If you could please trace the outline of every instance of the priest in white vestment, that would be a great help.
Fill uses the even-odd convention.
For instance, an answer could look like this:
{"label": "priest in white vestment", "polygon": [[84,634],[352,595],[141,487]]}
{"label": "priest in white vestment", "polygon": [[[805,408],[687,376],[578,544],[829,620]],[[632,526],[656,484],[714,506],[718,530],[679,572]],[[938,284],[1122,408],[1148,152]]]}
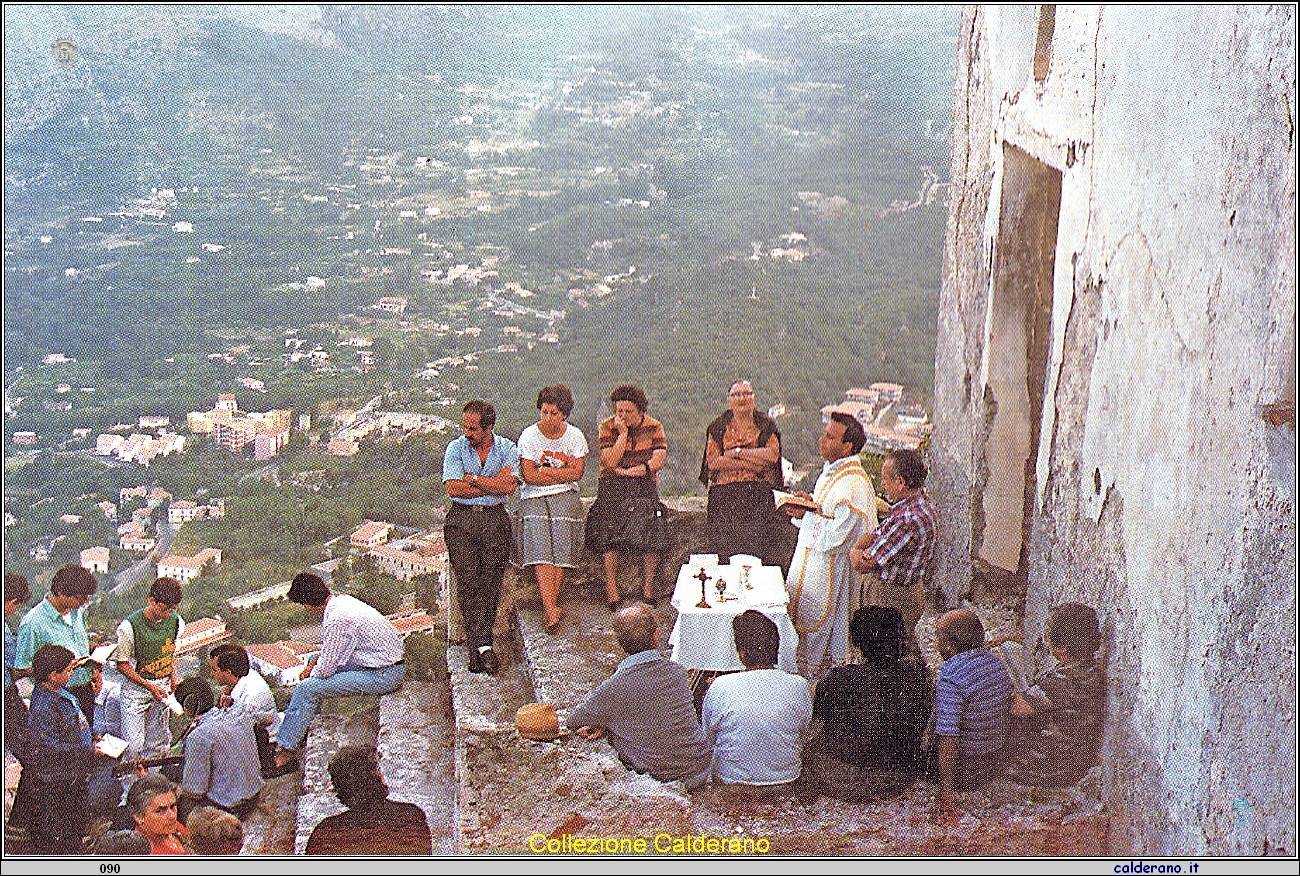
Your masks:
{"label": "priest in white vestment", "polygon": [[825,463],[812,495],[798,494],[815,502],[816,510],[805,510],[793,504],[783,506],[800,528],[798,543],[787,580],[789,598],[788,613],[799,635],[797,658],[799,673],[815,682],[833,666],[848,662],[848,627],[851,614],[860,598],[858,576],[851,566],[849,552],[861,536],[874,530],[877,524],[875,492],[858,456],[866,440],[862,425],[851,415],[835,412],[819,440],[819,449]]}

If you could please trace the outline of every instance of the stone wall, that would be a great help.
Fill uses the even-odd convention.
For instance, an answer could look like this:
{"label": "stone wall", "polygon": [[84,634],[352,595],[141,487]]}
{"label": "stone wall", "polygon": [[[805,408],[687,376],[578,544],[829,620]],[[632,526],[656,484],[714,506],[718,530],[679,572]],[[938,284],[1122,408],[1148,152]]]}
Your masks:
{"label": "stone wall", "polygon": [[950,599],[1009,583],[1024,600],[1026,641],[1035,642],[1053,605],[1074,599],[1096,605],[1103,620],[1109,691],[1104,773],[1115,814],[1114,851],[1173,855],[1295,853],[1295,608],[1295,19],[1292,7],[1086,8],[1029,6],[967,9],[959,41],[952,177],[936,359],[936,423],[931,490],[941,514],[940,582]]}

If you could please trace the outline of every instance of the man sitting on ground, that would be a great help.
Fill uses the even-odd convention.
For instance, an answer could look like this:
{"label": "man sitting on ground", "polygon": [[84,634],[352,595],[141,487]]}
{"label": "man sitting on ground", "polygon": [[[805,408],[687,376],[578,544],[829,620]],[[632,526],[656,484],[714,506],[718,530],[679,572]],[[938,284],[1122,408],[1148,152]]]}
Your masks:
{"label": "man sitting on ground", "polygon": [[812,718],[812,697],[808,680],[775,668],[780,640],[776,624],[762,613],[751,609],[733,618],[732,625],[736,648],[745,671],[718,677],[709,688],[702,705],[702,719],[707,743],[713,746],[713,776],[732,789],[771,794],[786,790],[801,774],[801,747]]}
{"label": "man sitting on ground", "polygon": [[204,678],[190,677],[181,682],[176,691],[177,698],[196,723],[185,740],[181,819],[198,806],[211,806],[230,812],[243,820],[256,807],[263,784],[252,727],[252,719],[241,711],[214,710],[213,690]]}
{"label": "man sitting on ground", "polygon": [[427,856],[432,854],[431,834],[424,811],[413,804],[386,799],[389,791],[380,771],[374,749],[364,746],[348,746],[339,750],[329,764],[329,771],[336,796],[349,811],[325,818],[313,830],[305,850],[306,855],[362,855]]}
{"label": "man sitting on ground", "polygon": [[310,674],[295,687],[279,731],[275,775],[285,774],[298,768],[297,752],[307,734],[308,728],[325,698],[361,694],[381,696],[399,688],[404,680],[404,645],[401,636],[388,620],[371,606],[347,594],[333,594],[318,575],[302,572],[292,580],[288,600],[302,605],[311,613],[321,615],[323,640],[320,653],[312,664]]}
{"label": "man sitting on ground", "polygon": [[1064,603],[1052,611],[1046,631],[1046,641],[1056,665],[1038,677],[1025,694],[1016,693],[1011,707],[1013,744],[1008,747],[1011,779],[1019,783],[1044,787],[1058,787],[1076,784],[1096,762],[1104,723],[1104,678],[1096,652],[1102,643],[1096,611],[1079,603]]}
{"label": "man sitting on ground", "polygon": [[611,744],[627,767],[666,782],[682,780],[689,790],[699,789],[707,782],[711,763],[710,751],[694,708],[693,697],[684,668],[662,657],[658,650],[659,633],[655,617],[648,605],[636,604],[617,613],[613,626],[620,645],[628,655],[610,678],[596,688],[585,703],[569,714],[565,725],[590,741],[608,732]]}
{"label": "man sitting on ground", "polygon": [[239,645],[227,643],[214,647],[210,653],[210,671],[213,678],[224,690],[217,703],[219,708],[242,712],[252,719],[260,762],[264,771],[274,770],[274,750],[269,733],[278,718],[274,696],[262,676],[251,668],[247,651]]}
{"label": "man sitting on ground", "polygon": [[1000,771],[1008,721],[1008,709],[1013,691],[1010,677],[1002,661],[985,648],[985,631],[977,614],[962,608],[942,615],[936,626],[937,646],[944,660],[937,683],[935,733],[938,739],[937,764],[940,813],[955,809],[954,791],[979,788]]}
{"label": "man sitting on ground", "polygon": [[854,613],[849,632],[851,642],[863,655],[863,663],[833,668],[816,686],[813,709],[813,718],[822,722],[821,732],[809,746],[808,770],[827,794],[849,800],[881,799],[899,794],[923,772],[921,745],[930,713],[931,683],[925,667],[915,660],[900,660],[905,632],[901,612],[894,607],[864,606]]}
{"label": "man sitting on ground", "polygon": [[191,855],[188,830],[177,819],[177,798],[174,785],[166,777],[155,774],[148,774],[141,777],[131,785],[126,797],[126,807],[135,823],[137,831],[151,842],[151,855]]}

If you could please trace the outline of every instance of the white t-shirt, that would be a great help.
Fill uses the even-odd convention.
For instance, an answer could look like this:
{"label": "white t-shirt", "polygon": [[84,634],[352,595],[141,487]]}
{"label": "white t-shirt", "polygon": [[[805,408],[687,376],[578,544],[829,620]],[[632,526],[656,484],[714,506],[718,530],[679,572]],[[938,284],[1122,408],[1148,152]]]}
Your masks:
{"label": "white t-shirt", "polygon": [[276,718],[276,705],[274,697],[265,680],[256,670],[250,668],[249,673],[241,678],[233,687],[231,693],[234,708],[240,709],[257,721]]}
{"label": "white t-shirt", "polygon": [[805,678],[777,669],[747,671],[720,676],[711,685],[703,701],[701,722],[713,751],[713,770],[722,782],[761,785],[791,782],[800,776],[802,740],[810,725],[812,714],[811,688]]}
{"label": "white t-shirt", "polygon": [[[584,458],[590,450],[582,432],[572,425],[566,423],[564,432],[556,439],[547,439],[541,432],[537,424],[527,427],[520,436],[518,447],[520,459],[528,458],[541,467],[546,467],[549,461],[558,466],[558,460],[552,454],[562,453],[575,458]],[[523,484],[519,498],[524,499],[562,493],[569,490],[578,491],[577,482],[543,486]]]}

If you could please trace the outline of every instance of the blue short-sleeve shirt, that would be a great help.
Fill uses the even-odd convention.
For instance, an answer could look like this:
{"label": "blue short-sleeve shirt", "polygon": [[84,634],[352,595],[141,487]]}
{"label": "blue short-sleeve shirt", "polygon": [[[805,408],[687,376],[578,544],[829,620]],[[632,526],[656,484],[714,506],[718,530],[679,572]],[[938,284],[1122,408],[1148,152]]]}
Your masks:
{"label": "blue short-sleeve shirt", "polygon": [[[46,644],[57,644],[68,648],[77,657],[84,657],[90,654],[88,636],[84,618],[85,607],[74,609],[66,615],[60,615],[47,598],[42,600],[25,614],[18,631],[14,667],[20,670],[30,670],[33,656],[40,647]],[[91,673],[87,667],[81,666],[74,671],[68,686],[75,686],[91,683]]]}
{"label": "blue short-sleeve shirt", "polygon": [[[478,452],[463,435],[447,445],[443,465],[443,481],[460,480],[471,474],[492,478],[508,464],[518,478],[520,473],[520,460],[516,445],[508,439],[494,433],[493,444],[485,462],[480,460]],[[453,502],[470,505],[492,506],[506,503],[508,497],[496,495],[485,495],[473,498],[452,498]]]}

